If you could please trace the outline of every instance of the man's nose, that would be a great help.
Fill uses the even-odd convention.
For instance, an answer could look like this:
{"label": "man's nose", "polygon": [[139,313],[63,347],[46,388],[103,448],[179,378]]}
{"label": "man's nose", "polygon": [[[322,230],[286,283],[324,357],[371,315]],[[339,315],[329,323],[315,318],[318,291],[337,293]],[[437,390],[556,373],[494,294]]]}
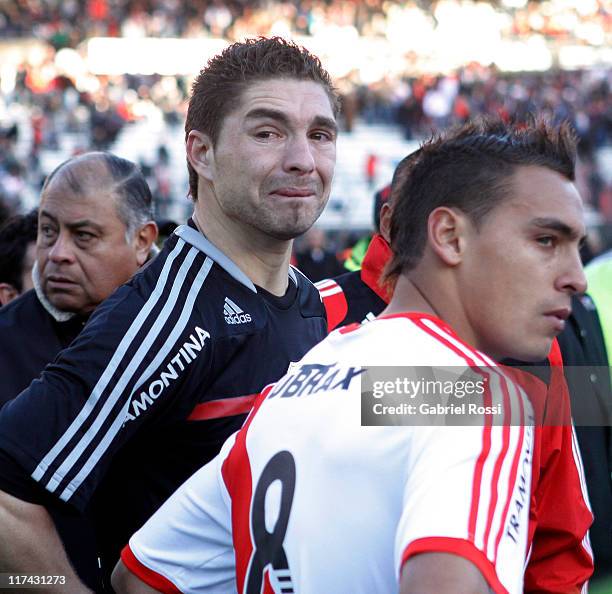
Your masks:
{"label": "man's nose", "polygon": [[72,262],[74,259],[74,253],[72,243],[65,233],[60,233],[49,251],[49,259],[56,263],[65,262]]}
{"label": "man's nose", "polygon": [[304,173],[308,173],[314,170],[315,166],[315,160],[313,152],[313,148],[309,139],[304,136],[297,136],[290,139],[286,147],[284,163],[284,169],[288,171],[299,171]]}
{"label": "man's nose", "polygon": [[572,255],[565,272],[559,279],[558,283],[560,290],[566,291],[572,294],[583,294],[587,288],[587,281],[581,259],[578,250],[576,253]]}

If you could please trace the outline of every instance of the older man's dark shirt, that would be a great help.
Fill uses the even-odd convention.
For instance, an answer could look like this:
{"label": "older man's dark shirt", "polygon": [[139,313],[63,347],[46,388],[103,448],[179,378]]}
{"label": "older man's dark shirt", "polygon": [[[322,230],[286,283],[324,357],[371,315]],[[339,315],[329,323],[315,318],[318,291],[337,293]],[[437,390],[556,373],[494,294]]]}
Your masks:
{"label": "older man's dark shirt", "polygon": [[0,309],[0,406],[15,397],[40,375],[46,365],[54,360],[58,353],[69,345],[83,328],[85,319],[76,316],[66,321],[56,321],[41,303],[34,288]]}

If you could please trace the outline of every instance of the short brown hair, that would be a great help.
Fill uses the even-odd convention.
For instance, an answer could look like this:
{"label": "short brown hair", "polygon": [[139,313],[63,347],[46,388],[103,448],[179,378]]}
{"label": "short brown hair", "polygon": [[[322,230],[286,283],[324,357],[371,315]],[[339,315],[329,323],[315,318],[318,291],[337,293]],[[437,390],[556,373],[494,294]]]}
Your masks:
{"label": "short brown hair", "polygon": [[557,172],[572,182],[575,178],[576,136],[568,123],[553,126],[541,119],[526,125],[507,124],[497,118],[480,118],[450,131],[436,135],[422,145],[417,154],[413,154],[405,175],[398,176],[397,185],[392,188],[393,206],[390,229],[390,241],[393,255],[384,272],[386,282],[393,283],[401,273],[413,269],[421,260],[427,240],[428,227],[427,222],[431,212],[441,206],[455,207],[466,213],[477,226],[496,205],[513,194],[509,179],[519,166],[541,166]]}
{"label": "short brown hair", "polygon": [[[237,107],[245,88],[251,83],[276,78],[282,78],[312,81],[322,85],[329,97],[334,116],[339,112],[339,99],[328,72],[323,68],[319,59],[304,48],[279,37],[266,38],[262,37],[232,44],[210,60],[194,81],[185,124],[185,139],[193,129],[209,135],[213,144],[218,140],[219,133],[225,116]],[[190,195],[197,200],[197,189],[198,175],[188,161]]]}

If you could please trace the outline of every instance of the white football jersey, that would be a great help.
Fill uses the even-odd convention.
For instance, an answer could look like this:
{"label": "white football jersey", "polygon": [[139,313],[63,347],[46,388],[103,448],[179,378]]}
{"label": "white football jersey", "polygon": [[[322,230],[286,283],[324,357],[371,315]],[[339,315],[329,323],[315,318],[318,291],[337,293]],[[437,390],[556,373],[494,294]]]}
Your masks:
{"label": "white football jersey", "polygon": [[382,317],[372,322],[335,331],[261,397],[242,429],[227,441],[219,455],[187,481],[132,538],[121,555],[128,568],[152,586],[164,592],[266,594],[365,594],[398,592],[401,568],[410,556],[425,552],[448,552],[464,557],[476,565],[495,593],[522,593],[526,557],[533,434],[531,426],[480,424],[476,426],[361,426],[361,376],[364,366],[425,366],[478,368],[489,378],[486,397],[527,418],[531,409],[523,390],[485,355],[464,344],[442,320],[421,313]]}

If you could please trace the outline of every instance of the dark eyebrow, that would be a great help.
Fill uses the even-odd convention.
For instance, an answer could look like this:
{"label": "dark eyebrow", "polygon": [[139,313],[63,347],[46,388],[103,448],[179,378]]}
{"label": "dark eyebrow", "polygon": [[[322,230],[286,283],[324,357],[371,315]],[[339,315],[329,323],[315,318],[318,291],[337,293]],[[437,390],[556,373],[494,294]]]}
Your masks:
{"label": "dark eyebrow", "polygon": [[579,240],[582,244],[585,240],[587,235],[580,235],[575,229],[555,218],[536,218],[531,221],[531,224],[536,227],[546,230],[552,230],[559,233],[568,239],[573,240]]}
{"label": "dark eyebrow", "polygon": [[[291,125],[288,117],[284,112],[267,108],[254,108],[246,114],[246,119],[270,119],[275,120],[288,127]],[[336,134],[338,130],[338,127],[335,121],[330,118],[322,116],[314,116],[312,123],[314,126],[323,127],[330,129]]]}
{"label": "dark eyebrow", "polygon": [[[93,221],[88,219],[85,219],[65,224],[71,230],[78,230],[84,227],[90,227],[99,232],[103,232],[103,227]],[[55,224],[59,224],[59,222],[56,217],[55,217],[48,212],[43,209],[40,213],[40,217],[44,216],[52,220]]]}
{"label": "dark eyebrow", "polygon": [[85,220],[75,221],[76,222],[66,224],[67,227],[72,230],[78,230],[85,227],[91,228],[99,233],[103,232],[103,227],[93,221],[87,219],[83,219]]}
{"label": "dark eyebrow", "polygon": [[43,210],[39,212],[39,220],[40,222],[40,218],[44,216],[45,217],[49,218],[53,222],[57,224],[58,222],[58,220],[52,215],[46,211],[44,210]]}
{"label": "dark eyebrow", "polygon": [[321,116],[316,116],[313,121],[313,124],[316,126],[327,128],[331,130],[335,133],[339,132],[338,131],[338,126],[336,122],[332,119],[327,117]]}
{"label": "dark eyebrow", "polygon": [[289,120],[285,113],[277,110],[266,108],[256,108],[249,111],[246,115],[246,119],[270,119],[278,121],[285,125],[289,125]]}

